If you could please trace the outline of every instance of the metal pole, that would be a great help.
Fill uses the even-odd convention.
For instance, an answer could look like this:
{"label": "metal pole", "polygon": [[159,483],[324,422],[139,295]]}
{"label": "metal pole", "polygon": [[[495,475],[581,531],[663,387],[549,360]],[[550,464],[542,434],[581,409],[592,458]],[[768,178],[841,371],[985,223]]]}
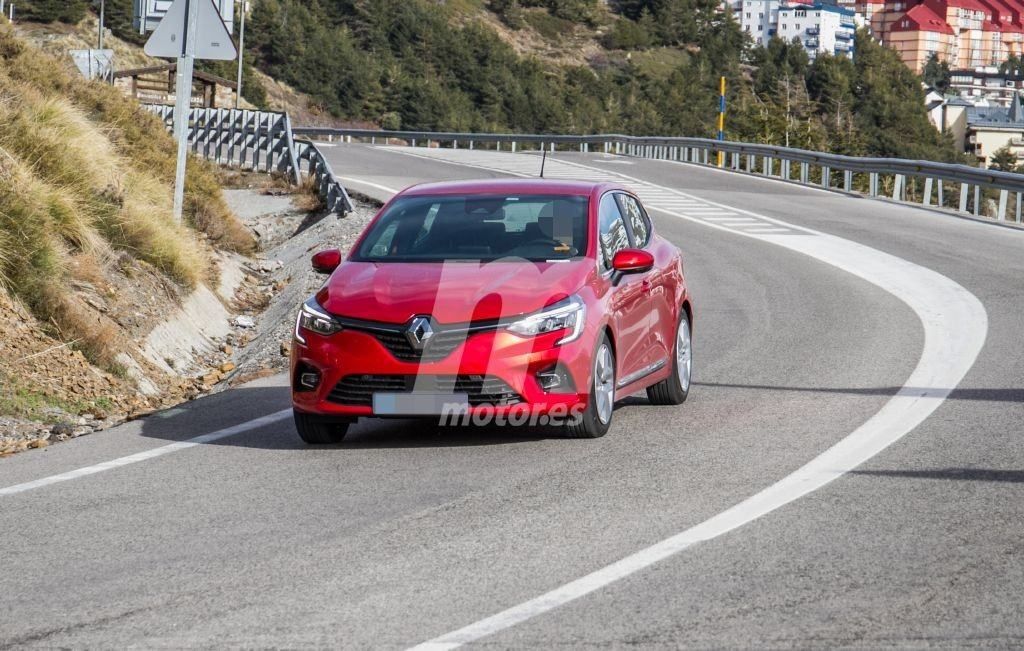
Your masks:
{"label": "metal pole", "polygon": [[180,223],[182,219],[188,143],[189,117],[191,100],[194,57],[196,48],[194,35],[198,27],[199,3],[195,0],[186,0],[186,18],[182,41],[182,52],[177,61],[175,119],[175,136],[177,140],[177,157],[173,212],[175,220]]}
{"label": "metal pole", "polygon": [[[720,76],[720,88],[718,126],[718,131],[717,138],[719,142],[724,141],[724,127],[725,121],[726,99],[725,95],[726,91],[726,80],[725,76]],[[720,150],[717,153],[717,166],[721,169],[724,165],[724,152]]]}
{"label": "metal pole", "polygon": [[245,38],[245,26],[246,18],[247,0],[241,0],[241,6],[240,29],[239,39],[238,56],[237,83],[235,102],[235,109],[239,108],[243,85],[244,40]]}
{"label": "metal pole", "polygon": [[98,45],[97,49],[102,50],[103,46],[105,17],[105,0],[100,0],[99,24],[98,31]]}
{"label": "metal pole", "polygon": [[140,29],[139,34],[144,35],[146,31],[146,28],[148,20],[148,4],[149,0],[140,0],[141,8],[141,12]]}

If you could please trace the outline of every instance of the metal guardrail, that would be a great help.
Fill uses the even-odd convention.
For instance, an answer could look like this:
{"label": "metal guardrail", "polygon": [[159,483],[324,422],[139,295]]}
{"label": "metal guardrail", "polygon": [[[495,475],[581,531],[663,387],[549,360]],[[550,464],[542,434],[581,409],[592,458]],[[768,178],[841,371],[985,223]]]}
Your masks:
{"label": "metal guardrail", "polygon": [[[192,108],[189,113],[189,126],[188,141],[194,154],[224,166],[270,173],[275,171],[285,174],[297,185],[303,182],[302,161],[309,162],[307,172],[328,210],[342,215],[353,210],[353,205],[344,187],[334,174],[320,151],[311,141],[296,141],[289,116],[285,113],[236,109]],[[173,106],[145,104],[142,106],[160,117],[169,130],[173,130]]]}
{"label": "metal guardrail", "polygon": [[[719,167],[733,171],[760,175],[827,189],[861,193],[871,197],[887,196],[897,201],[920,203],[925,206],[948,207],[963,213],[981,216],[985,190],[998,191],[987,211],[1000,220],[1011,220],[1007,212],[1010,192],[1016,194],[1012,220],[1021,224],[1024,175],[961,165],[918,160],[855,157],[768,145],[678,137],[638,137],[614,134],[570,136],[562,135],[453,133],[300,127],[293,132],[311,137],[343,138],[347,141],[391,142],[396,141],[413,146],[443,146],[475,148],[493,145],[497,150],[522,151],[525,145],[555,151],[560,148],[573,147],[584,153],[597,146],[607,153],[652,159],[670,160]],[[919,179],[923,181],[920,188],[915,181]]]}

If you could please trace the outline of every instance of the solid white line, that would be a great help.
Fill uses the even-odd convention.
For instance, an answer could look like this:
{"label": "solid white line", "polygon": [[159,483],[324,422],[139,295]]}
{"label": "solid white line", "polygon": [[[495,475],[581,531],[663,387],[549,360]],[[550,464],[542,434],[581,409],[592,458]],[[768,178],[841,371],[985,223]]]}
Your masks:
{"label": "solid white line", "polygon": [[[802,467],[740,503],[695,526],[542,595],[421,644],[413,649],[451,649],[488,636],[550,611],[652,565],[699,542],[708,541],[736,529],[818,489],[860,465],[914,429],[938,408],[971,368],[987,337],[988,319],[983,305],[975,296],[954,281],[934,271],[861,244],[737,208],[709,201],[713,205],[784,227],[792,234],[774,235],[738,230],[652,205],[652,209],[711,228],[778,245],[830,264],[877,286],[906,303],[918,315],[924,330],[924,346],[918,363],[901,390],[868,421]],[[677,191],[623,175],[621,177],[639,185],[669,192]],[[552,163],[594,169],[583,165],[555,159]]]}
{"label": "solid white line", "polygon": [[236,435],[248,431],[279,422],[291,416],[293,410],[287,409],[272,414],[187,440],[166,445],[149,450],[63,473],[3,488],[0,488],[0,497],[24,492],[50,485],[67,481],[111,470]]}
{"label": "solid white line", "polygon": [[344,177],[335,175],[337,179],[344,181],[365,185],[394,194],[398,194],[399,190],[382,185],[352,177]]}

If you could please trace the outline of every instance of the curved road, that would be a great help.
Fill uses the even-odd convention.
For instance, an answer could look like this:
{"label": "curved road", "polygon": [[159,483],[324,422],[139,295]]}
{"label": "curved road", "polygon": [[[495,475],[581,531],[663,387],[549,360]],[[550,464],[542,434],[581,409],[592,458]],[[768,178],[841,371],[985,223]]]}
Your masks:
{"label": "curved road", "polygon": [[[548,161],[549,175],[625,178],[651,206],[657,230],[682,247],[697,304],[695,388],[683,407],[652,407],[640,395],[621,400],[612,433],[595,441],[563,440],[542,431],[437,429],[412,421],[361,422],[340,447],[301,447],[288,419],[286,377],[271,378],[96,435],[0,462],[0,612],[0,646],[193,646],[393,647],[466,641],[497,647],[607,645],[714,647],[1019,647],[1024,644],[1024,419],[1023,300],[1024,232],[928,211],[682,164],[561,153]],[[416,181],[528,174],[540,161],[533,155],[341,145],[324,150],[350,187],[379,198]]]}

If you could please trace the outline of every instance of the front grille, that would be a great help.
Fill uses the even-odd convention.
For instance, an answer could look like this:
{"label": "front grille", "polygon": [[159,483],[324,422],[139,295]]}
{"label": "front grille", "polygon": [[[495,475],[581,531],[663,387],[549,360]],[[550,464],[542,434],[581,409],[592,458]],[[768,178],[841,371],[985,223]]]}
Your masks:
{"label": "front grille", "polygon": [[422,351],[414,349],[407,339],[404,331],[394,332],[379,330],[369,333],[377,338],[394,357],[403,361],[422,362],[431,362],[443,360],[447,357],[467,338],[468,334],[466,330],[436,332]]}
{"label": "front grille", "polygon": [[346,376],[339,381],[328,396],[329,401],[341,404],[371,406],[373,394],[378,392],[389,393],[410,393],[415,390],[426,393],[467,393],[470,406],[489,405],[514,405],[523,401],[522,397],[504,381],[497,377],[477,375],[385,375],[362,374]]}
{"label": "front grille", "polygon": [[374,337],[398,360],[408,362],[436,362],[445,359],[469,337],[482,332],[492,332],[501,327],[497,321],[457,325],[446,325],[432,324],[435,333],[427,342],[423,350],[418,350],[413,347],[406,336],[407,324],[398,325],[364,321],[341,317],[335,317],[345,329],[363,332]]}

